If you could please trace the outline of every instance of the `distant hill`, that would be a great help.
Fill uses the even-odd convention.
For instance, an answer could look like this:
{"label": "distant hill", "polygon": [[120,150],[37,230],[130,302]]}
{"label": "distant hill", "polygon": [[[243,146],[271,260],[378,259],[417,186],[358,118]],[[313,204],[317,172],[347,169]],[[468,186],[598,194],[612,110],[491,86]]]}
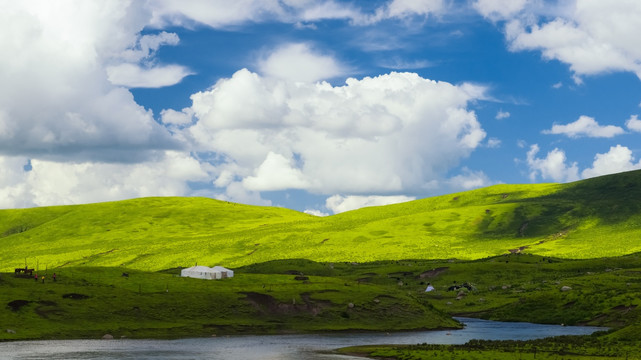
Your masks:
{"label": "distant hill", "polygon": [[356,262],[403,259],[475,259],[512,252],[523,252],[567,258],[585,258],[621,255],[641,251],[641,170],[562,184],[497,185],[476,190],[385,206],[366,208],[321,218],[282,208],[250,206],[203,198],[147,198],[85,205],[48,207],[0,211],[0,271],[9,271],[24,265],[52,268],[66,266],[123,266],[136,269],[157,270],[183,266],[219,264],[234,267],[276,259],[301,258],[325,262]]}

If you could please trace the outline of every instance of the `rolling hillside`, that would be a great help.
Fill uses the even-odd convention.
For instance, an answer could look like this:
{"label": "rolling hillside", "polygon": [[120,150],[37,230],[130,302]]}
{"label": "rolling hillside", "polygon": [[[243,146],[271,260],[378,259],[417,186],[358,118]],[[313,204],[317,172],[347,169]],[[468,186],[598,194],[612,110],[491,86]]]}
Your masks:
{"label": "rolling hillside", "polygon": [[563,184],[498,185],[476,190],[381,207],[372,207],[321,218],[281,208],[249,206],[202,198],[148,198],[106,203],[0,211],[0,271],[9,271],[24,265],[52,268],[66,266],[123,266],[136,269],[157,270],[183,266],[219,264],[234,267],[276,259],[301,258],[325,262],[413,259],[475,259],[517,251],[567,258],[585,258],[621,255],[641,251],[641,170]]}

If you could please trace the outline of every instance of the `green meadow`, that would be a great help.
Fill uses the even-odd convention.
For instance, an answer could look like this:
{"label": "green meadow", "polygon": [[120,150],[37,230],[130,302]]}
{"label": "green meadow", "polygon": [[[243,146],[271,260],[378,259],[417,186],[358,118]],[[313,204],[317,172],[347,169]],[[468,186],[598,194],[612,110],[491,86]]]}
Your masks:
{"label": "green meadow", "polygon": [[195,264],[235,267],[278,259],[307,259],[322,262],[368,262],[380,260],[421,259],[478,259],[518,251],[545,256],[578,259],[624,255],[641,250],[641,186],[641,172],[637,171],[564,184],[498,185],[473,191],[430,198],[394,205],[366,208],[321,218],[282,208],[249,206],[202,198],[147,198],[107,203],[0,211],[0,271],[10,271],[27,263],[30,267],[49,268],[72,266],[119,266],[148,271],[191,266]]}
{"label": "green meadow", "polygon": [[[523,358],[561,359],[634,358],[641,346],[641,170],[565,184],[502,185],[393,205],[367,208],[321,218],[282,208],[249,206],[202,198],[147,198],[95,204],[0,211],[0,340],[86,338],[99,338],[107,332],[118,338],[167,338],[237,334],[264,334],[339,331],[394,331],[461,327],[451,316],[466,316],[495,320],[577,325],[584,324],[610,327],[610,331],[586,337],[574,337],[524,342],[477,342],[459,346],[369,347],[342,351],[386,358],[419,359]],[[213,282],[179,277],[180,268],[195,265],[222,265],[233,269],[236,277]],[[46,277],[44,282],[14,276],[13,270],[26,265]],[[432,293],[423,292],[428,282],[436,288]],[[466,283],[470,288],[448,289]]]}

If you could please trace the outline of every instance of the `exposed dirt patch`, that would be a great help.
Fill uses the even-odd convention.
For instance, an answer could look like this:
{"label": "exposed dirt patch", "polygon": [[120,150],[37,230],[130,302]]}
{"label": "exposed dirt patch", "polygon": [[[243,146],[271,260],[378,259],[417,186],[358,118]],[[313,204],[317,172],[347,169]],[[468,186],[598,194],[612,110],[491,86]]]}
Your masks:
{"label": "exposed dirt patch", "polygon": [[529,246],[525,245],[527,246],[522,246],[518,248],[514,249],[508,249],[509,253],[513,254],[520,253],[524,250],[529,248]]}
{"label": "exposed dirt patch", "polygon": [[290,303],[286,303],[280,302],[270,295],[253,292],[242,292],[246,296],[245,300],[249,302],[254,308],[264,315],[288,315],[307,314],[315,316],[321,313],[323,309],[331,306],[331,302],[324,300],[313,300],[308,292],[300,295],[303,300],[303,304],[298,304],[293,301]]}
{"label": "exposed dirt patch", "polygon": [[15,312],[20,310],[23,307],[29,304],[31,302],[27,300],[14,300],[10,302],[7,305],[11,310]]}
{"label": "exposed dirt patch", "polygon": [[90,297],[89,295],[74,293],[68,293],[61,296],[66,299],[82,300]]}
{"label": "exposed dirt patch", "polygon": [[623,313],[627,313],[632,310],[633,310],[638,306],[636,305],[627,305],[629,306],[623,305],[619,305],[612,308],[612,310],[618,311]]}
{"label": "exposed dirt patch", "polygon": [[432,278],[437,276],[445,272],[450,268],[448,267],[440,267],[427,271],[426,271],[418,275],[417,278],[423,279],[426,278]]}

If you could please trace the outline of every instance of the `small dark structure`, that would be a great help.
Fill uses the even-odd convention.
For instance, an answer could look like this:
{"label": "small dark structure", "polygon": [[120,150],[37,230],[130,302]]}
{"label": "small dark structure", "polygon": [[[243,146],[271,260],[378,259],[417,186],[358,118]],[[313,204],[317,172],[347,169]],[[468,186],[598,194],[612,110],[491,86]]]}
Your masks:
{"label": "small dark structure", "polygon": [[15,268],[15,276],[18,277],[30,278],[34,275],[33,274],[34,269],[29,269],[26,267],[22,268]]}

